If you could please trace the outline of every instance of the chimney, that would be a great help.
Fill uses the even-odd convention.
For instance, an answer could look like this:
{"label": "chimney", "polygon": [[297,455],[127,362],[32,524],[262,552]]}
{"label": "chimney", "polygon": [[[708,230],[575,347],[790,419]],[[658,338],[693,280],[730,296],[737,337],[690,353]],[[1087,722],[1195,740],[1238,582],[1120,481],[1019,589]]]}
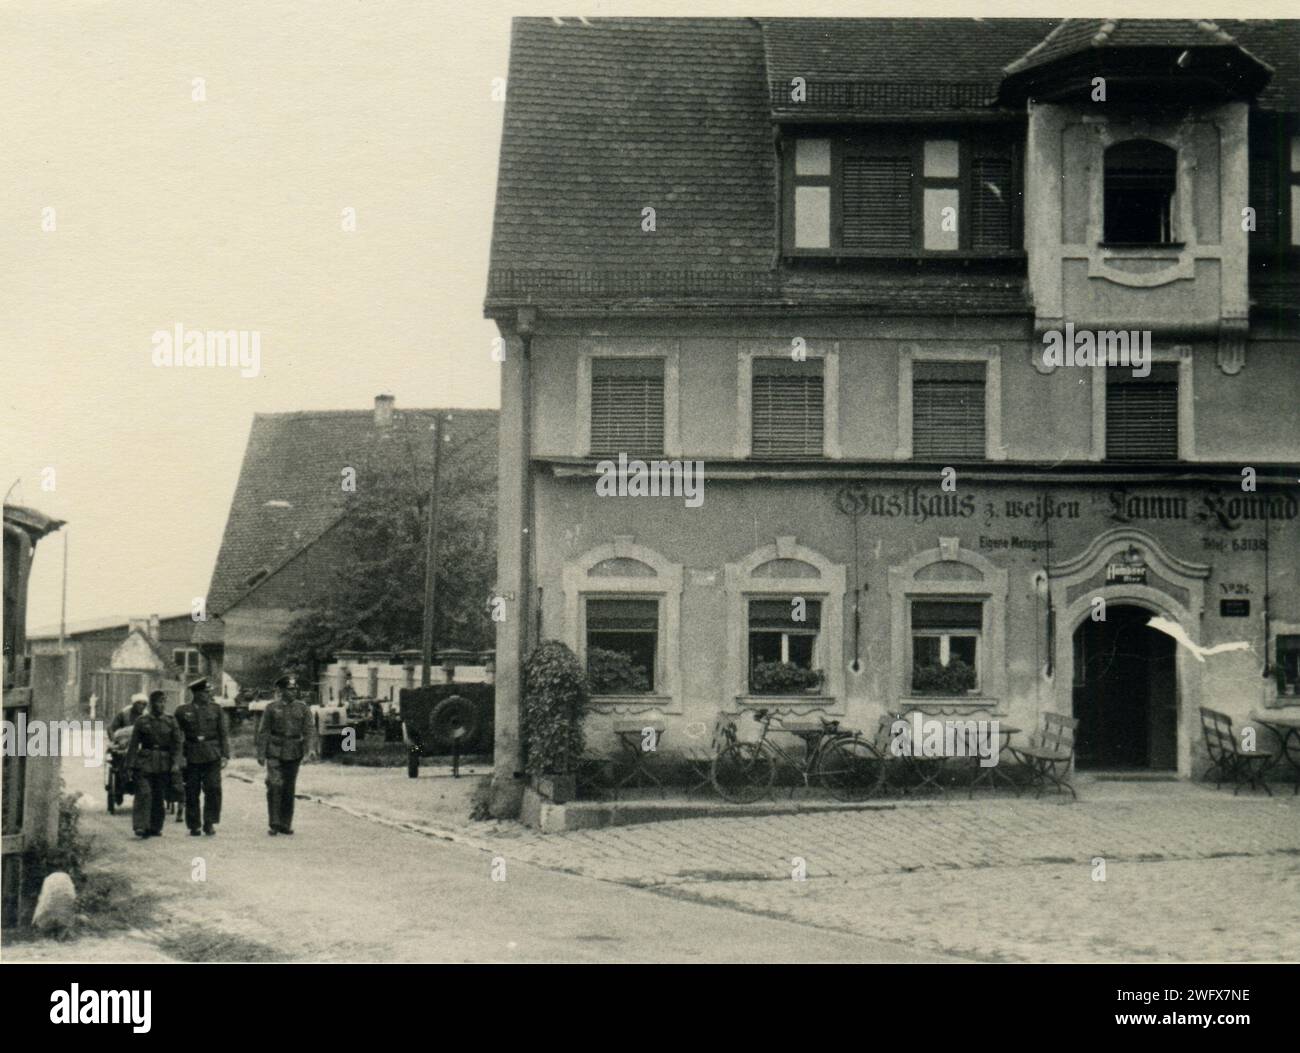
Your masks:
{"label": "chimney", "polygon": [[380,394],[375,397],[374,404],[374,419],[376,427],[383,428],[391,426],[393,417],[395,398],[389,394]]}
{"label": "chimney", "polygon": [[148,624],[148,634],[153,641],[158,642],[160,639],[160,616],[156,613],[149,615]]}

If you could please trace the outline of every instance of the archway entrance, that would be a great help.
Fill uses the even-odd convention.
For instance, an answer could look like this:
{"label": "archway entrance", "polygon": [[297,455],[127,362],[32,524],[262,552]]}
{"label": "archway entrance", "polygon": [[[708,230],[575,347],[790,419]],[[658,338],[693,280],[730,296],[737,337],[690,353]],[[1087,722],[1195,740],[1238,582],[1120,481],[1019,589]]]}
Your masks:
{"label": "archway entrance", "polygon": [[1076,737],[1076,762],[1079,769],[1128,770],[1176,770],[1177,762],[1178,693],[1174,639],[1146,625],[1152,612],[1133,604],[1109,604],[1104,622],[1086,618],[1074,632],[1073,714],[1080,721]]}

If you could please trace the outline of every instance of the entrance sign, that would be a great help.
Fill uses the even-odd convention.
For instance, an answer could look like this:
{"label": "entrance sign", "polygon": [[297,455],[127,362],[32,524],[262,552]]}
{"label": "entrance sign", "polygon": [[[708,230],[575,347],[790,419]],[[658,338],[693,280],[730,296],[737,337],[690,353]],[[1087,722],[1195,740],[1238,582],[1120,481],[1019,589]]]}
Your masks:
{"label": "entrance sign", "polygon": [[1106,579],[1108,583],[1129,584],[1144,584],[1147,580],[1147,568],[1144,564],[1136,566],[1125,563],[1112,563],[1107,566]]}

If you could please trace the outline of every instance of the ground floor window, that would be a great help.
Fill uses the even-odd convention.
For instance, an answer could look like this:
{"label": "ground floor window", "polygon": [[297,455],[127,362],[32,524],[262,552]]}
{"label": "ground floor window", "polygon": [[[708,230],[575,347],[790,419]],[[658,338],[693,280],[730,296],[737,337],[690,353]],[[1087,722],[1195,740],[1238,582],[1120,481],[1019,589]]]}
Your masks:
{"label": "ground floor window", "polygon": [[659,644],[659,601],[655,599],[605,599],[589,598],[586,602],[586,647],[587,671],[592,692],[597,695],[650,693],[654,691]]}
{"label": "ground floor window", "polygon": [[1300,695],[1300,635],[1279,635],[1276,640],[1276,663],[1279,694],[1292,696]]}
{"label": "ground floor window", "polygon": [[798,693],[818,689],[822,682],[819,649],[821,622],[821,601],[797,596],[751,599],[748,604],[749,689],[752,694],[775,694]]}
{"label": "ground floor window", "polygon": [[918,695],[954,695],[970,693],[979,690],[980,647],[983,619],[983,606],[981,602],[934,600],[918,600],[911,603],[911,691]]}

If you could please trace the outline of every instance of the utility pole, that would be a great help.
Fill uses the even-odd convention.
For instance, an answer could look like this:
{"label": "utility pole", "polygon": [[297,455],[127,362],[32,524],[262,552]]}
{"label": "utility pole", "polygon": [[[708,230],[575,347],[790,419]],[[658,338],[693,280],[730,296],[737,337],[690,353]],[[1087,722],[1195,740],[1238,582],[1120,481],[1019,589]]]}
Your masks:
{"label": "utility pole", "polygon": [[59,636],[59,649],[61,653],[64,647],[66,627],[67,593],[68,563],[68,533],[65,529],[63,536],[63,554],[61,612]]}
{"label": "utility pole", "polygon": [[425,598],[423,614],[421,687],[430,687],[433,652],[436,594],[436,557],[438,549],[438,500],[440,451],[442,440],[442,415],[435,415],[432,427],[433,441],[432,483],[430,492],[426,542],[426,561]]}

